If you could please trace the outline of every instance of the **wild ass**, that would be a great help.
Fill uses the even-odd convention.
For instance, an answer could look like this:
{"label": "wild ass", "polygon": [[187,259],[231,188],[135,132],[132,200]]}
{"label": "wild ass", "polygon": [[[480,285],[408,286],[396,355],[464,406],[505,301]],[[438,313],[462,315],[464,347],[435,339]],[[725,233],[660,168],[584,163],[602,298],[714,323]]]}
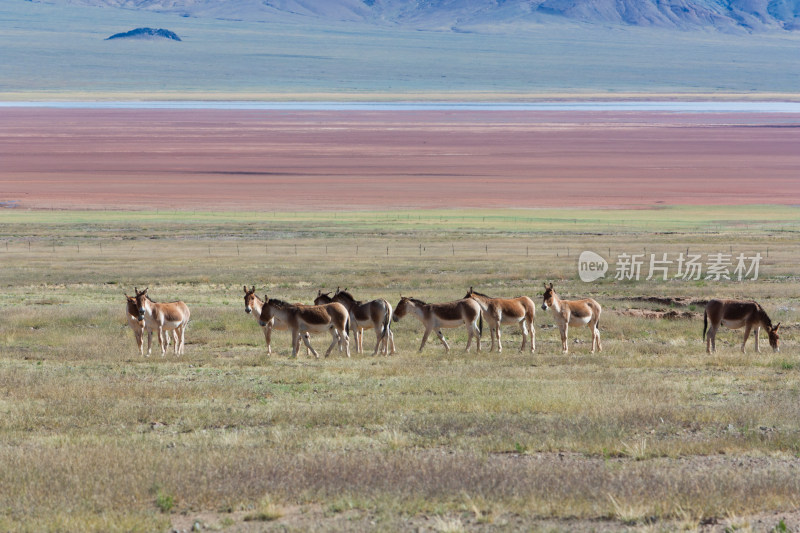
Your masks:
{"label": "wild ass", "polygon": [[357,353],[363,353],[363,334],[365,329],[374,329],[376,334],[376,343],[373,356],[377,354],[379,350],[385,355],[389,353],[389,346],[391,346],[391,354],[396,353],[391,327],[392,307],[388,301],[382,298],[364,302],[356,300],[347,290],[337,289],[333,296],[320,290],[314,301],[315,305],[337,302],[345,306],[349,313],[351,326],[355,333]]}
{"label": "wild ass", "polygon": [[310,344],[306,333],[330,331],[333,340],[325,354],[326,358],[338,342],[341,349],[346,350],[347,357],[350,357],[349,338],[349,314],[344,306],[338,303],[308,306],[304,305],[293,305],[278,299],[271,299],[265,296],[260,317],[262,323],[266,323],[275,318],[287,324],[291,330],[292,340],[292,357],[296,356],[298,352],[301,332],[304,343],[318,359],[318,354]]}
{"label": "wild ass", "polygon": [[484,318],[489,323],[491,342],[490,352],[493,351],[496,337],[498,349],[498,353],[502,352],[501,335],[500,325],[519,324],[523,337],[520,351],[524,351],[526,342],[530,333],[530,350],[532,354],[535,350],[535,329],[534,325],[535,315],[535,304],[531,298],[524,296],[509,299],[501,298],[493,298],[475,291],[471,287],[464,298],[471,298],[479,304]]}
{"label": "wild ass", "polygon": [[[262,328],[265,338],[268,356],[272,353],[271,348],[271,334],[273,330],[290,331],[289,325],[275,317],[271,321],[262,323],[260,318],[263,306],[263,302],[255,293],[255,285],[249,290],[244,285],[244,293],[245,312],[252,315]],[[306,354],[309,355],[311,353],[306,345]],[[305,333],[306,337],[309,334]]]}
{"label": "wild ass", "polygon": [[561,300],[555,291],[552,283],[548,286],[545,282],[542,309],[545,310],[550,309],[560,330],[563,353],[568,353],[568,326],[588,326],[592,333],[592,344],[591,353],[595,353],[595,345],[598,351],[602,351],[598,326],[601,310],[600,304],[591,298],[579,300]]}
{"label": "wild ass", "polygon": [[[706,341],[706,349],[709,354],[715,352],[715,339],[719,326],[723,325],[731,329],[738,329],[744,327],[744,336],[740,351],[745,352],[745,345],[752,329],[755,328],[755,343],[756,351],[760,353],[759,342],[759,332],[762,327],[767,331],[769,343],[774,351],[779,351],[779,337],[777,333],[780,323],[773,327],[770,319],[759,303],[752,301],[742,301],[727,299],[711,299],[706,306],[704,314],[704,322],[703,337]],[[706,339],[706,329],[709,333]]]}
{"label": "wild ass", "polygon": [[[175,330],[174,355],[182,355],[184,351],[185,330],[190,318],[190,312],[188,307],[184,302],[180,301],[165,303],[159,303],[152,300],[146,295],[147,288],[140,292],[135,288],[136,294],[135,298],[138,311],[138,318],[145,321],[145,329],[157,331],[160,345],[162,350],[162,356],[166,354],[167,336],[167,331]],[[148,336],[148,356],[150,353],[150,340]]]}
{"label": "wild ass", "polygon": [[419,350],[421,353],[431,331],[435,331],[448,353],[450,349],[441,331],[442,328],[455,328],[465,325],[468,333],[468,340],[465,351],[469,350],[474,335],[476,339],[477,351],[481,350],[480,339],[482,328],[481,308],[475,300],[468,298],[445,303],[429,304],[414,298],[401,296],[401,299],[395,309],[393,320],[398,321],[410,312],[424,325],[425,330]]}
{"label": "wild ass", "polygon": [[[125,294],[126,300],[126,315],[128,326],[133,330],[139,351],[140,355],[144,355],[143,349],[144,333],[146,330],[148,334],[148,348],[151,344],[153,329],[146,329],[144,320],[139,320],[139,313],[135,298]],[[167,346],[170,342],[170,337],[167,335]],[[177,340],[177,333],[173,330],[173,334]]]}

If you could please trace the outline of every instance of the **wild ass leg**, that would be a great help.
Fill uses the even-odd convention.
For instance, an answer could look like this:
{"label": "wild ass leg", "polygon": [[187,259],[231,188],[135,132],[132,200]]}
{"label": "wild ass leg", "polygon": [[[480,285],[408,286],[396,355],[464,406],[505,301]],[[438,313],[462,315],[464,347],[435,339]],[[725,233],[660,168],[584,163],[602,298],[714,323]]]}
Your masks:
{"label": "wild ass leg", "polygon": [[715,352],[715,338],[717,330],[717,326],[714,324],[712,324],[708,331],[707,336],[707,353],[710,354]]}
{"label": "wild ass leg", "polygon": [[383,328],[382,324],[374,323],[374,330],[376,334],[376,343],[374,351],[372,355],[374,356],[378,354],[379,350],[385,354],[386,352],[386,332]]}
{"label": "wild ass leg", "polygon": [[432,330],[433,329],[429,329],[427,327],[423,335],[423,336],[419,350],[419,352],[422,352],[423,348],[426,343],[429,336]]}
{"label": "wild ass leg", "polygon": [[163,327],[159,326],[158,331],[158,338],[160,346],[162,353],[162,357],[164,357],[166,352],[166,333]]}
{"label": "wild ass leg", "polygon": [[147,333],[148,343],[148,349],[147,356],[148,358],[151,354],[151,350],[152,338],[153,333],[152,331],[148,331]]}
{"label": "wild ass leg", "polygon": [[334,328],[331,328],[332,343],[330,345],[325,354],[326,359],[335,346],[339,345],[340,350],[341,349],[341,345],[344,340],[347,340],[347,356],[350,357],[349,344],[349,340],[346,335],[346,332],[342,331],[341,333],[336,331]]}
{"label": "wild ass leg", "polygon": [[741,348],[742,353],[745,353],[745,346],[752,329],[751,325],[749,324],[745,324],[744,331],[744,336]]}
{"label": "wild ass leg", "polygon": [[[439,329],[435,332],[445,348],[447,353],[449,353],[450,349],[449,345],[446,341],[441,329]],[[469,347],[469,343],[468,341],[467,348],[468,349]],[[470,339],[471,341],[471,336]]]}
{"label": "wild ass leg", "polygon": [[310,344],[309,336],[307,332],[305,332],[301,335],[297,329],[292,329],[293,345],[293,350],[292,357],[296,357],[299,350],[300,339],[302,339],[307,348],[316,358],[320,358],[318,354]]}
{"label": "wild ass leg", "polygon": [[[184,325],[180,327],[180,332],[175,335],[179,336],[180,344],[180,349],[179,354],[182,355],[184,354],[185,346],[185,337],[186,325]],[[176,337],[176,342],[177,344],[178,340]]]}
{"label": "wild ass leg", "polygon": [[520,347],[520,352],[523,352],[525,348],[529,333],[527,325],[525,320],[523,319],[520,323],[520,327],[523,339],[522,343]]}
{"label": "wild ass leg", "polygon": [[498,354],[502,352],[501,335],[501,327],[500,322],[497,322],[496,327],[496,334],[498,350]]}
{"label": "wild ass leg", "polygon": [[474,322],[472,323],[467,323],[466,325],[468,333],[468,340],[467,345],[465,351],[469,351],[470,344],[474,336],[476,340],[477,352],[481,351],[480,337],[480,333],[477,326]]}
{"label": "wild ass leg", "polygon": [[348,358],[352,357],[351,356],[350,348],[349,343],[349,336],[346,330],[343,329],[341,332],[338,332],[340,349],[342,344],[344,344],[345,351]]}
{"label": "wild ass leg", "polygon": [[602,348],[600,334],[599,328],[597,326],[597,322],[595,322],[594,329],[597,341],[597,346],[598,352],[602,352]]}
{"label": "wild ass leg", "polygon": [[568,353],[568,324],[564,324],[560,329],[561,338],[562,342],[562,350],[564,354]]}
{"label": "wild ass leg", "polygon": [[593,320],[595,321],[590,322],[589,327],[591,334],[591,349],[590,353],[595,353],[596,345],[599,349],[599,332],[596,327],[597,320]]}
{"label": "wild ass leg", "polygon": [[272,329],[271,327],[267,325],[268,326],[263,326],[262,328],[265,338],[267,353],[267,355],[271,355],[271,333]]}
{"label": "wild ass leg", "polygon": [[756,326],[754,330],[755,348],[757,353],[760,353],[759,342],[760,326]]}
{"label": "wild ass leg", "polygon": [[141,356],[144,356],[143,351],[144,331],[143,329],[141,330],[134,330],[134,332],[138,348],[139,351]]}

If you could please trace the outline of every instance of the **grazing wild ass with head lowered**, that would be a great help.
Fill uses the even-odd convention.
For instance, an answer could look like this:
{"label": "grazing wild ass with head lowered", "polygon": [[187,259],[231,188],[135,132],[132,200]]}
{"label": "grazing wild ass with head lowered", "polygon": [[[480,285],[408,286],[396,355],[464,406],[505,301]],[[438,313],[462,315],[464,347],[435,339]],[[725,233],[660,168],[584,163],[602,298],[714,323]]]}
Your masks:
{"label": "grazing wild ass with head lowered", "polygon": [[[136,295],[135,299],[138,312],[138,318],[145,321],[145,329],[157,331],[163,357],[166,353],[167,337],[167,331],[175,330],[175,337],[174,352],[176,356],[184,353],[185,330],[190,319],[190,312],[188,307],[184,302],[180,301],[165,303],[159,303],[152,300],[146,295],[147,288],[140,292],[135,287]],[[148,356],[150,353],[150,343],[148,337]]]}
{"label": "grazing wild ass with head lowered", "polygon": [[[273,330],[287,331],[291,329],[288,324],[279,320],[277,317],[273,317],[269,322],[262,323],[261,318],[260,319],[263,306],[263,302],[255,293],[255,285],[249,290],[244,285],[244,293],[245,312],[252,315],[262,328],[265,338],[268,356],[272,353],[271,348],[271,334]],[[311,353],[306,345],[306,355]],[[306,337],[309,334],[305,333]]]}
{"label": "grazing wild ass with head lowered", "polygon": [[[376,355],[380,349],[382,354],[395,354],[396,350],[391,329],[392,306],[386,299],[377,299],[366,302],[356,300],[347,290],[337,289],[333,296],[328,293],[319,292],[314,301],[315,305],[337,302],[345,306],[350,315],[351,328],[355,333],[356,347],[357,353],[363,353],[363,333],[365,329],[374,329],[376,334],[376,345],[372,356]],[[391,345],[391,352],[388,351]]]}
{"label": "grazing wild ass with head lowered", "polygon": [[[769,342],[774,351],[779,351],[779,338],[777,333],[780,323],[773,327],[770,319],[760,305],[753,301],[741,301],[726,299],[712,299],[706,306],[704,314],[704,323],[703,336],[706,341],[706,349],[709,354],[715,351],[715,339],[719,326],[723,325],[731,329],[738,329],[744,327],[744,336],[740,351],[745,352],[745,345],[752,329],[755,328],[755,343],[756,351],[760,353],[759,342],[759,332],[762,327],[767,331]],[[706,331],[708,327],[708,335],[706,339]]]}
{"label": "grazing wild ass with head lowered", "polygon": [[591,353],[595,353],[595,345],[598,351],[602,351],[598,326],[600,315],[602,310],[600,304],[593,299],[571,300],[561,300],[554,290],[552,282],[549,286],[545,283],[542,308],[544,310],[550,309],[560,330],[563,353],[568,353],[568,326],[588,326],[592,333],[592,342]]}
{"label": "grazing wild ass with head lowered", "polygon": [[481,350],[480,339],[482,328],[481,308],[475,300],[468,298],[445,303],[429,304],[417,299],[403,296],[394,310],[393,320],[398,321],[408,313],[412,313],[424,325],[425,330],[419,350],[421,352],[431,332],[434,330],[448,353],[450,349],[441,331],[442,328],[455,328],[465,325],[468,333],[468,339],[465,351],[468,351],[474,335],[477,345],[477,352]]}
{"label": "grazing wild ass with head lowered", "polygon": [[306,345],[318,359],[318,354],[311,346],[306,333],[312,333],[330,331],[333,340],[326,352],[325,357],[329,355],[334,346],[338,343],[341,350],[345,349],[347,357],[350,357],[349,338],[349,332],[350,325],[349,314],[344,306],[338,303],[308,306],[304,305],[293,305],[278,299],[271,299],[265,295],[262,310],[260,315],[261,323],[266,323],[275,318],[287,324],[291,330],[292,340],[292,358],[297,355],[301,336]]}
{"label": "grazing wild ass with head lowered", "polygon": [[502,352],[500,325],[519,324],[523,337],[520,351],[524,351],[527,339],[530,334],[530,350],[532,354],[535,350],[535,329],[534,325],[535,315],[535,304],[531,298],[524,296],[510,299],[500,298],[493,298],[475,291],[471,287],[464,298],[471,298],[477,302],[481,308],[482,313],[490,328],[491,345],[490,352],[494,349],[495,335],[497,339],[498,353]]}
{"label": "grazing wild ass with head lowered", "polygon": [[[146,330],[148,334],[148,347],[151,345],[153,329],[146,329],[145,321],[139,319],[139,313],[135,298],[125,294],[126,300],[126,315],[128,326],[133,330],[139,351],[140,355],[144,355],[143,349],[144,333]],[[172,332],[175,337],[176,342],[177,340],[177,333],[173,330]],[[167,346],[170,342],[170,337],[167,335]]]}

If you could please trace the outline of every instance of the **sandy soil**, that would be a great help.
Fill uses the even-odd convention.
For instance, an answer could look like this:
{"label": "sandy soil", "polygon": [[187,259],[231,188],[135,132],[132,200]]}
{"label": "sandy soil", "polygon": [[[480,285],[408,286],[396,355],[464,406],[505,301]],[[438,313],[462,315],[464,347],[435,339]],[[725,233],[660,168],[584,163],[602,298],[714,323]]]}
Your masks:
{"label": "sandy soil", "polygon": [[448,111],[435,112],[162,110],[1,108],[0,119],[0,202],[16,201],[22,207],[39,208],[265,210],[497,207],[541,207],[592,206],[638,208],[666,204],[800,204],[800,114],[677,114],[673,113]]}

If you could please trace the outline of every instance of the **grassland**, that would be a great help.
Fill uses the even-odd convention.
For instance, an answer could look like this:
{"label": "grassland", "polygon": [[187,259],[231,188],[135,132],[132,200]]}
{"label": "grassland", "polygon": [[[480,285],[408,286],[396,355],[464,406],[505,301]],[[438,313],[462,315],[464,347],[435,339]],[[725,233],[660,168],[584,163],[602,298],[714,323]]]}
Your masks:
{"label": "grassland", "polygon": [[[11,210],[0,213],[0,530],[149,531],[198,527],[231,531],[292,530],[662,530],[735,527],[767,530],[782,523],[797,528],[800,497],[800,382],[798,354],[798,209],[756,205],[744,208],[670,208],[648,211],[533,211],[344,213],[30,212]],[[489,294],[540,298],[542,281],[553,281],[564,297],[592,296],[603,304],[603,353],[589,355],[587,330],[571,330],[571,353],[563,356],[551,316],[538,312],[536,354],[518,353],[520,333],[505,329],[503,353],[463,353],[464,331],[445,332],[454,349],[448,356],[436,341],[417,354],[422,329],[410,316],[393,325],[398,355],[290,359],[288,334],[275,332],[272,357],[267,357],[257,323],[243,312],[242,284],[288,300],[310,301],[318,290],[346,286],[361,299],[384,297],[395,303],[401,293],[432,301],[459,299],[470,285]],[[622,253],[762,253],[758,281],[613,280],[613,274],[590,285],[577,280],[577,255],[588,248],[612,260]],[[140,357],[123,319],[123,293],[145,285],[156,300],[184,299],[193,310],[185,357]],[[782,352],[739,352],[740,332],[721,332],[716,355],[704,354],[700,301],[715,296],[756,298],[782,326]],[[650,320],[628,315],[630,309],[687,311],[694,319]],[[644,300],[651,296],[683,298],[672,305]]]}

